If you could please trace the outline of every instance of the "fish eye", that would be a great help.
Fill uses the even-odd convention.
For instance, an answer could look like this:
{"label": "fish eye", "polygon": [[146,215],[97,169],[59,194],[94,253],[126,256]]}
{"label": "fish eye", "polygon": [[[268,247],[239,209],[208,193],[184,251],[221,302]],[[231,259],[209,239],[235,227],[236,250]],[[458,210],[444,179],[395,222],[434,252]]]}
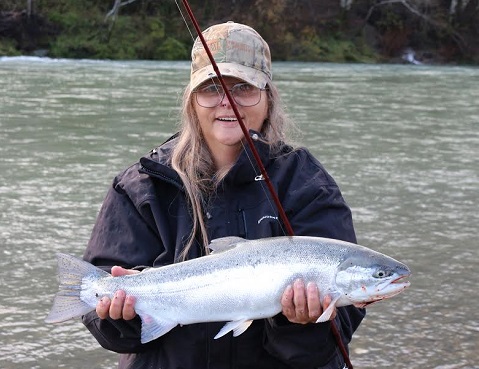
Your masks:
{"label": "fish eye", "polygon": [[392,273],[393,272],[383,269],[378,269],[373,273],[373,277],[376,278],[384,278],[389,277]]}

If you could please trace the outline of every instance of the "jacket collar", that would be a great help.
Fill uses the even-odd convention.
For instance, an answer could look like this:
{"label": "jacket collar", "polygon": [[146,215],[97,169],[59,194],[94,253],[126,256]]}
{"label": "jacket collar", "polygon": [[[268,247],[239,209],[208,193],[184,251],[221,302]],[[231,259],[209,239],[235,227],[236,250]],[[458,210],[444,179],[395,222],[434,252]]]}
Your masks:
{"label": "jacket collar", "polygon": [[[243,146],[244,148],[234,165],[228,173],[224,180],[224,184],[231,184],[240,185],[256,181],[261,179],[261,173],[250,147],[245,143]],[[264,142],[260,133],[250,130],[249,133],[253,141],[255,147],[265,168],[267,168],[271,158],[270,155],[270,146]]]}
{"label": "jacket collar", "polygon": [[139,172],[144,173],[172,184],[182,190],[184,189],[182,181],[177,172],[171,168],[170,160],[173,147],[176,143],[178,134],[171,137],[164,143],[160,146],[150,151],[148,155],[140,158],[140,165]]}
{"label": "jacket collar", "polygon": [[[144,173],[156,178],[163,180],[183,189],[183,184],[177,172],[172,169],[170,162],[172,149],[176,145],[178,132],[160,146],[154,149],[147,155],[140,159],[140,172]],[[233,185],[240,185],[252,182],[261,179],[261,174],[250,147],[245,144],[240,156],[225,178],[223,183]],[[258,153],[266,169],[270,161],[270,146],[262,140],[261,134],[250,129],[249,132]]]}

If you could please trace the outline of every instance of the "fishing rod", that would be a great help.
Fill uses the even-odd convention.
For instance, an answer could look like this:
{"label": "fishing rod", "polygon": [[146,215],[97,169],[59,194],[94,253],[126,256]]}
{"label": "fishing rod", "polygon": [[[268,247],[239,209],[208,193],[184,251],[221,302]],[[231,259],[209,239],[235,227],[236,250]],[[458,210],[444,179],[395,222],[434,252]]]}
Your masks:
{"label": "fishing rod", "polygon": [[290,223],[287,217],[266,170],[263,164],[258,152],[237,108],[236,104],[231,95],[230,91],[225,83],[223,78],[207,44],[195,17],[191,9],[187,0],[182,0],[186,10],[202,43],[214,70],[230,104],[238,121],[245,138],[252,152],[256,162],[265,182],[267,185],[274,202],[279,212],[280,217],[287,231],[288,235],[292,236],[294,233]]}
{"label": "fishing rod", "polygon": [[[287,216],[266,170],[259,154],[237,108],[236,103],[232,97],[214,58],[209,48],[191,8],[187,0],[181,0],[202,44],[207,54],[213,68],[237,119],[249,147],[252,152],[256,162],[278,211],[280,218],[284,225],[289,236],[294,236],[294,232]],[[338,329],[333,319],[331,322],[331,330],[348,368],[353,369],[348,353],[343,343]]]}

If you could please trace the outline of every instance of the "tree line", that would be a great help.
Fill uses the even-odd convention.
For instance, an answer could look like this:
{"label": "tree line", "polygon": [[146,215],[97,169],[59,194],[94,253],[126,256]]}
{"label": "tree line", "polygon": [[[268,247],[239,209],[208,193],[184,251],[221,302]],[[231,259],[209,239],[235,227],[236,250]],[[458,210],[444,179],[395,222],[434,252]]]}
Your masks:
{"label": "tree line", "polygon": [[[269,43],[274,60],[373,62],[397,60],[406,49],[413,49],[421,60],[442,63],[479,63],[479,0],[221,0],[189,0],[190,5],[203,29],[212,24],[229,20],[247,24],[258,30]],[[0,5],[0,54],[7,55],[41,53],[53,57],[126,59],[188,59],[194,31],[184,11],[181,1],[135,0],[112,0],[108,1],[86,0],[1,0]]]}

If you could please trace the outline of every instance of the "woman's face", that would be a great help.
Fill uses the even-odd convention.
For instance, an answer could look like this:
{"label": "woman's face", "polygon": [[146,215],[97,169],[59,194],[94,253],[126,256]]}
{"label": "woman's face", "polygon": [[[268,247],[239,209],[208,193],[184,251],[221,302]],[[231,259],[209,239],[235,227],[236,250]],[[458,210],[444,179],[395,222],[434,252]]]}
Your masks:
{"label": "woman's face", "polygon": [[[195,94],[193,94],[193,98],[194,108],[197,115],[203,136],[210,149],[213,154],[230,149],[234,149],[238,151],[241,149],[241,142],[244,137],[243,133],[226,94],[218,106],[210,108],[206,108],[198,104]],[[268,99],[266,91],[262,90],[259,103],[253,106],[246,107],[236,104],[237,108],[246,128],[260,132],[268,113]],[[225,84],[230,89],[239,83],[244,83],[244,81],[230,77],[224,77]],[[215,83],[220,85],[219,80],[208,80],[199,87]]]}

